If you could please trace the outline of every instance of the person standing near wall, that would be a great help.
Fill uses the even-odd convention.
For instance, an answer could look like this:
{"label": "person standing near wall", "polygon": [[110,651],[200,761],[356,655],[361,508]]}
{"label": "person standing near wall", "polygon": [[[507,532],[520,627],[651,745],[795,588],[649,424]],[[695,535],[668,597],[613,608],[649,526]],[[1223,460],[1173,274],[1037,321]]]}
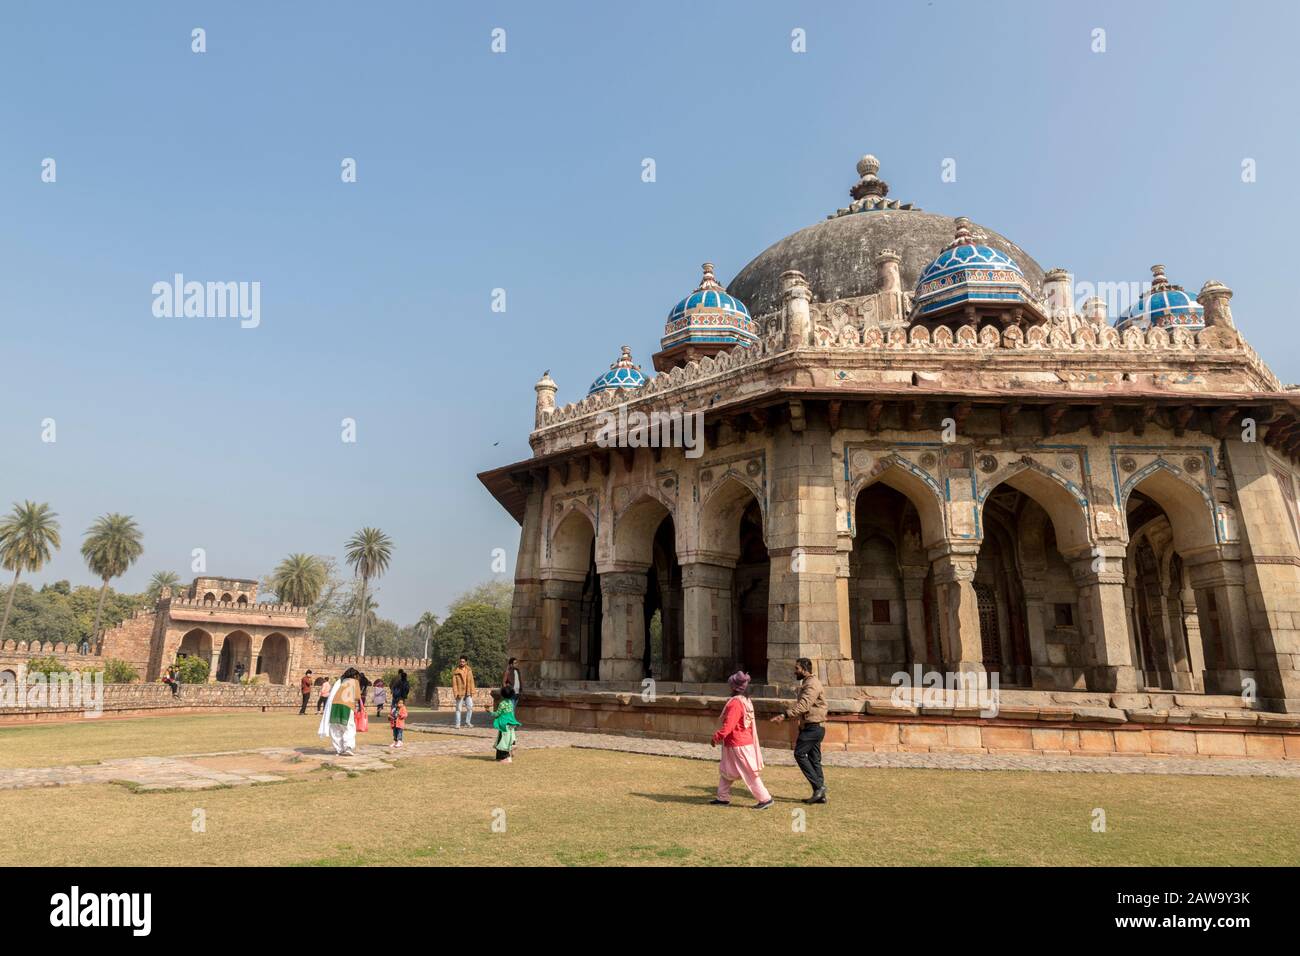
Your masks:
{"label": "person standing near wall", "polygon": [[474,675],[466,657],[461,655],[457,666],[452,673],[452,690],[455,703],[455,725],[458,730],[461,725],[462,708],[466,708],[466,728],[472,728],[473,704],[473,695],[475,691]]}
{"label": "person standing near wall", "polygon": [[319,685],[319,693],[316,710],[318,714],[322,712],[328,699],[331,690],[332,682],[329,676],[324,677]]}
{"label": "person standing near wall", "polygon": [[300,687],[302,698],[302,703],[299,714],[304,716],[310,699],[313,682],[312,677],[313,671],[308,669],[305,673],[300,683]]}
{"label": "person standing near wall", "polygon": [[514,712],[518,714],[519,700],[522,690],[522,679],[516,658],[510,657],[503,675],[502,687],[510,687],[513,693],[512,700],[514,707]]}
{"label": "person standing near wall", "polygon": [[406,700],[409,698],[410,688],[409,678],[403,669],[399,669],[397,678],[393,683],[391,688],[392,700],[392,705],[395,706],[399,700]]}
{"label": "person standing near wall", "polygon": [[821,744],[825,735],[824,723],[827,717],[827,706],[823,685],[814,674],[811,659],[800,658],[795,662],[794,675],[801,683],[796,705],[770,719],[778,724],[786,719],[799,718],[799,729],[794,751],[794,756],[803,774],[813,788],[813,794],[804,803],[827,803],[827,793],[821,763]]}

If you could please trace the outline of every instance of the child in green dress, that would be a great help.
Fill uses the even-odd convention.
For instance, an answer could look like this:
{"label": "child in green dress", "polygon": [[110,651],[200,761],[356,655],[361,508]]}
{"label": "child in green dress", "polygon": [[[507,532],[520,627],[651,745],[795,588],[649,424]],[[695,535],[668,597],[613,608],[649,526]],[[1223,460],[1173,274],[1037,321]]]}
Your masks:
{"label": "child in green dress", "polygon": [[500,701],[495,711],[492,726],[499,731],[494,745],[497,762],[512,763],[512,753],[516,743],[516,727],[520,725],[514,714],[514,692],[512,687],[506,686],[501,689]]}

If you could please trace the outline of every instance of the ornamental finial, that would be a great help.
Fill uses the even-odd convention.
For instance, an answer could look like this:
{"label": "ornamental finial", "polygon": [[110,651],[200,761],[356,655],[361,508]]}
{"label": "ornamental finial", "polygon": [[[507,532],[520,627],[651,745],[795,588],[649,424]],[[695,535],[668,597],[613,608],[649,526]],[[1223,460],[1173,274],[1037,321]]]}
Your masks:
{"label": "ornamental finial", "polygon": [[718,282],[715,275],[715,268],[713,263],[705,262],[702,266],[703,275],[699,286],[696,291],[702,291],[708,289],[720,290],[723,287]]}
{"label": "ornamental finial", "polygon": [[869,196],[873,197],[882,198],[888,194],[889,188],[887,183],[875,176],[881,165],[874,155],[866,154],[858,161],[856,168],[859,175],[859,180],[850,190],[851,197],[855,200],[859,200]]}

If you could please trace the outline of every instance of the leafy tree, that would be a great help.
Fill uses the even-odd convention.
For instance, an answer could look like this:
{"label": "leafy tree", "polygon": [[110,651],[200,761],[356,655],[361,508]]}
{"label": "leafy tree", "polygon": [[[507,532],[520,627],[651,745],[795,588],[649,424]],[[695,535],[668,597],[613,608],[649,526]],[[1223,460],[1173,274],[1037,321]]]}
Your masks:
{"label": "leafy tree", "polygon": [[[367,593],[369,581],[372,577],[380,577],[387,569],[391,560],[392,540],[378,528],[364,527],[347,542],[345,555],[348,563],[362,581],[359,609],[368,610]],[[359,613],[360,622],[358,644],[360,657],[366,655],[366,634],[367,614]]]}
{"label": "leafy tree", "polygon": [[0,522],[0,567],[15,572],[4,614],[0,624],[0,643],[4,639],[20,574],[24,571],[37,572],[52,558],[52,550],[62,546],[56,514],[50,511],[48,504],[25,501],[22,506],[15,504],[9,517]]}
{"label": "leafy tree", "polygon": [[28,674],[40,673],[47,675],[58,673],[68,673],[69,669],[53,655],[28,659],[26,669]]}
{"label": "leafy tree", "polygon": [[174,594],[180,588],[180,577],[172,571],[160,571],[154,573],[145,591],[145,598],[149,605],[156,605],[164,588],[170,588]]}
{"label": "leafy tree", "polygon": [[449,613],[453,613],[461,607],[470,604],[485,604],[508,612],[511,608],[514,588],[512,581],[486,581],[475,586],[463,593],[449,605]]}
{"label": "leafy tree", "polygon": [[447,675],[456,664],[460,656],[466,656],[475,673],[477,682],[485,686],[492,686],[504,671],[510,616],[507,610],[481,603],[466,603],[453,611],[439,629],[431,651],[432,659],[426,671],[426,681],[446,685]]}
{"label": "leafy tree", "polygon": [[142,553],[141,533],[131,516],[111,512],[97,519],[88,530],[80,552],[91,571],[97,575],[102,582],[91,636],[98,636],[104,602],[110,580],[125,573]]}
{"label": "leafy tree", "polygon": [[271,577],[271,587],[280,602],[309,608],[315,605],[326,585],[328,572],[326,564],[318,557],[303,553],[292,553],[277,566]]}
{"label": "leafy tree", "polygon": [[139,679],[139,672],[127,662],[116,659],[107,659],[104,666],[104,683],[127,684],[135,682]]}
{"label": "leafy tree", "polygon": [[177,662],[177,678],[181,684],[201,684],[207,682],[209,671],[209,662],[200,656],[190,655]]}

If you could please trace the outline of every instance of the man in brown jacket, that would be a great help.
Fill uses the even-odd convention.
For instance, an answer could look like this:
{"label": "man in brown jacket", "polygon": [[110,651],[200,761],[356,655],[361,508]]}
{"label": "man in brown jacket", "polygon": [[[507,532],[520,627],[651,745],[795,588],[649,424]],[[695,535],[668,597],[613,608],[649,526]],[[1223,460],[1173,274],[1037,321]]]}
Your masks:
{"label": "man in brown jacket", "polygon": [[473,672],[465,656],[461,656],[457,665],[452,674],[452,689],[455,702],[455,726],[459,729],[461,725],[462,706],[467,709],[466,726],[472,729],[473,697],[475,686]]}
{"label": "man in brown jacket", "polygon": [[794,750],[795,759],[805,777],[813,788],[813,795],[802,802],[811,803],[827,803],[827,793],[821,763],[821,744],[825,735],[824,723],[827,717],[827,705],[823,687],[819,679],[814,675],[812,661],[807,658],[798,658],[794,670],[795,677],[801,681],[799,693],[796,703],[784,713],[770,719],[778,724],[788,718],[799,718],[799,729]]}

